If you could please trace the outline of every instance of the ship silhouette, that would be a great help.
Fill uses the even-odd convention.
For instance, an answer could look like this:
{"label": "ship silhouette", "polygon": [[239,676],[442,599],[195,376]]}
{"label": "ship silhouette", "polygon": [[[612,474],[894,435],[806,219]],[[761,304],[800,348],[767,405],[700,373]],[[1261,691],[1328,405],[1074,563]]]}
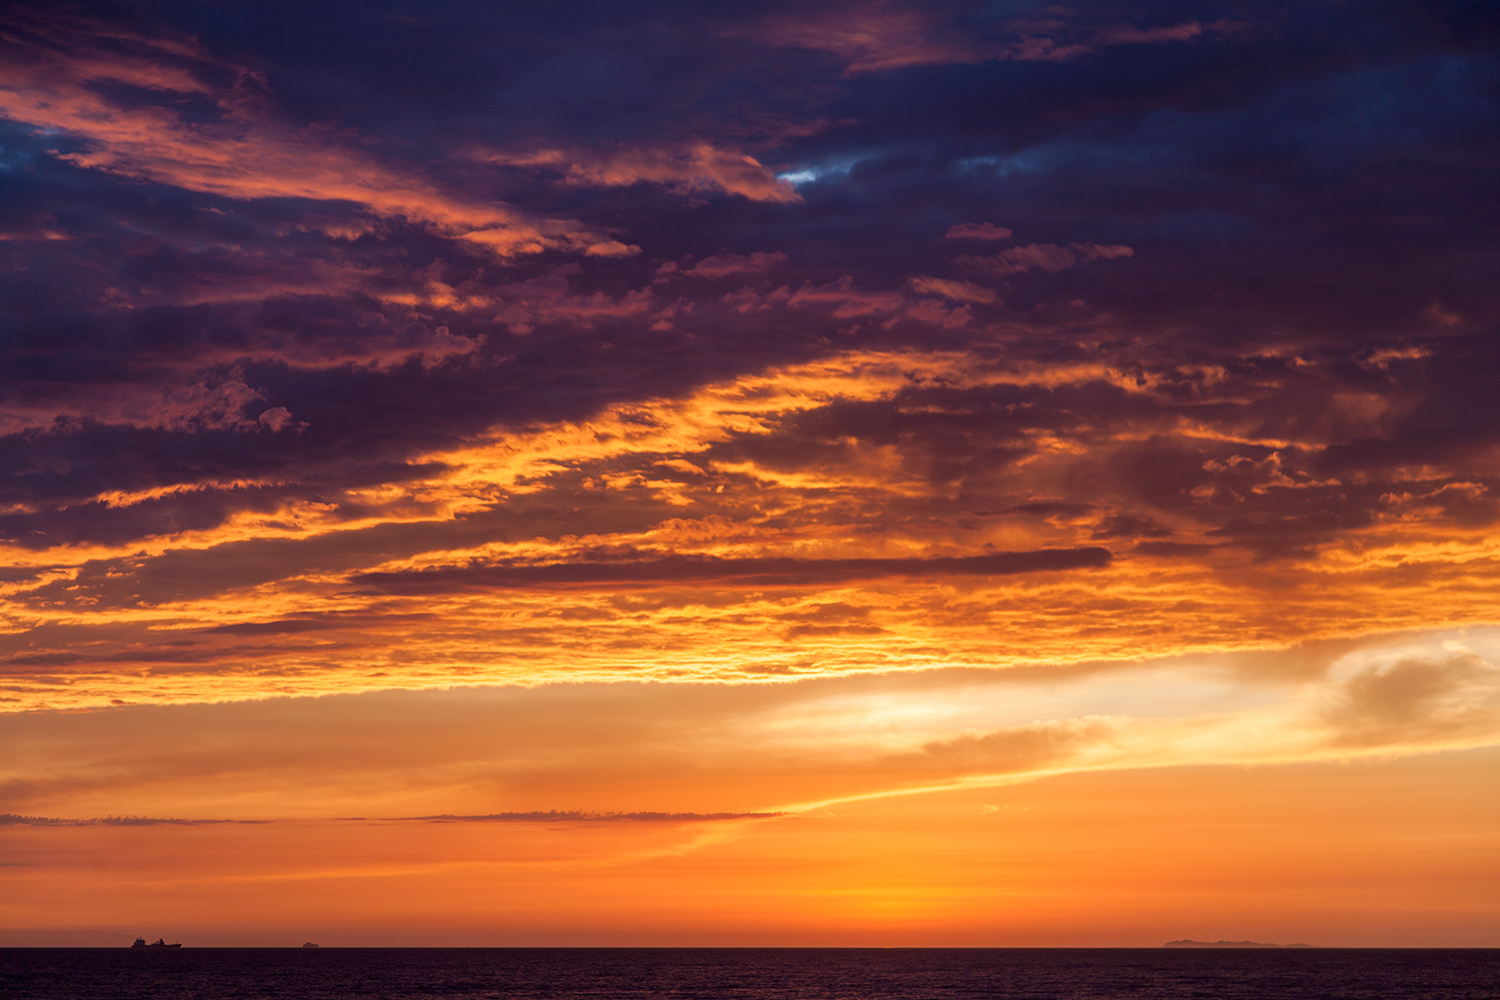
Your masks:
{"label": "ship silhouette", "polygon": [[179,943],[166,943],[164,938],[160,938],[155,942],[149,944],[142,938],[138,937],[131,946],[133,948],[179,948],[183,946]]}

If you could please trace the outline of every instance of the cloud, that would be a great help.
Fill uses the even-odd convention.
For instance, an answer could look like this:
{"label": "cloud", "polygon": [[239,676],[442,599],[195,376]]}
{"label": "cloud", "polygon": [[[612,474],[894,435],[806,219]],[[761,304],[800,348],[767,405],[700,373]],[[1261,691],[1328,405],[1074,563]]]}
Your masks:
{"label": "cloud", "polygon": [[1127,24],[1097,29],[1092,36],[1094,44],[1102,46],[1138,44],[1155,44],[1165,42],[1187,42],[1206,35],[1233,33],[1241,27],[1224,19],[1205,25],[1195,20],[1180,23],[1176,25],[1141,29]]}
{"label": "cloud", "polygon": [[706,823],[777,818],[786,814],[779,812],[720,812],[716,813],[632,812],[549,811],[507,812],[478,815],[436,815],[382,819],[381,822],[484,823],[589,823],[633,822],[654,823]]}
{"label": "cloud", "polygon": [[1131,247],[1123,245],[1103,245],[1095,243],[1075,243],[1071,245],[1073,249],[1083,256],[1085,260],[1094,260],[1103,259],[1112,260],[1133,257],[1135,252]]}
{"label": "cloud", "polygon": [[639,183],[659,184],[681,194],[734,194],[754,202],[793,204],[803,201],[793,185],[779,178],[753,157],[737,150],[717,148],[702,141],[655,148],[581,149],[566,151],[552,149],[521,154],[487,151],[474,154],[476,159],[494,164],[560,172],[569,184],[600,187],[626,187]]}
{"label": "cloud", "polygon": [[1071,267],[1077,263],[1077,257],[1070,251],[1054,244],[1030,244],[1025,246],[1009,248],[989,257],[968,257],[960,259],[965,265],[1000,275],[1020,274],[1035,269],[1056,273]]}
{"label": "cloud", "polygon": [[1224,37],[1242,31],[1247,25],[1222,18],[1207,25],[1196,20],[1142,29],[1129,24],[1100,26],[1082,23],[1066,11],[1055,8],[1048,11],[1050,18],[1018,19],[1009,28],[1017,39],[1003,46],[995,57],[1027,61],[1060,62],[1079,58],[1115,46],[1191,42],[1204,38]]}
{"label": "cloud", "polygon": [[[76,166],[240,200],[274,198],[357,203],[378,216],[404,219],[507,257],[556,248],[609,256],[639,251],[574,221],[539,218],[500,203],[474,200],[446,192],[414,172],[385,166],[345,136],[314,128],[292,128],[276,120],[264,80],[246,68],[222,63],[186,42],[175,42],[169,55],[160,43],[146,42],[120,50],[97,24],[57,21],[47,27],[67,32],[64,49],[11,37],[5,71],[0,72],[0,116],[70,136],[85,145],[57,157]],[[156,102],[133,106],[107,98],[110,84],[127,84],[159,95]],[[213,108],[212,121],[187,121],[175,107],[185,98],[205,98]],[[228,85],[206,82],[227,76]]]}
{"label": "cloud", "polygon": [[653,295],[649,288],[629,291],[615,299],[600,289],[588,294],[572,294],[570,279],[582,271],[578,264],[567,264],[556,267],[542,275],[525,281],[493,287],[486,299],[474,302],[472,308],[485,310],[496,309],[491,321],[506,324],[514,333],[529,334],[540,324],[563,323],[575,326],[590,326],[601,321],[643,315],[653,306]]}
{"label": "cloud", "polygon": [[994,290],[981,287],[968,282],[924,276],[914,276],[908,280],[910,287],[919,294],[937,295],[957,301],[985,304],[993,304],[999,298]]}
{"label": "cloud", "polygon": [[1073,243],[1067,248],[1052,244],[1034,244],[1006,249],[986,257],[965,256],[958,259],[962,265],[978,270],[984,270],[999,276],[1024,273],[1031,270],[1041,270],[1054,274],[1075,266],[1081,258],[1086,261],[1102,259],[1111,260],[1131,257],[1135,253],[1129,246]]}
{"label": "cloud", "polygon": [[1006,239],[1012,236],[1012,230],[987,223],[968,223],[951,225],[945,235],[945,239],[961,239],[989,241]]}
{"label": "cloud", "polygon": [[[441,815],[345,819],[344,822],[370,822],[391,823],[412,822],[441,823],[609,823],[624,822],[647,823],[707,823],[778,818],[786,814],[779,812],[718,812],[714,813],[629,811],[591,812],[549,810],[524,812],[505,812],[480,815]],[[0,815],[0,827],[30,827],[53,828],[92,827],[197,826],[223,824],[249,824],[262,825],[278,822],[270,819],[194,819],[118,816],[79,819],[20,815],[5,813]]]}
{"label": "cloud", "polygon": [[[1063,666],[1035,661],[1003,669],[864,670],[848,676],[798,676],[770,671],[735,682],[593,682],[576,655],[569,675],[539,684],[533,673],[505,686],[451,681],[441,689],[159,706],[131,705],[84,713],[34,712],[10,716],[0,742],[0,790],[13,813],[0,822],[15,829],[115,825],[180,825],[252,820],[284,822],[344,816],[344,822],[485,825],[732,823],[825,808],[829,803],[1104,770],[1325,761],[1495,745],[1495,671],[1441,648],[1454,632],[1374,637],[1233,655],[1205,652],[1145,660],[1135,657]],[[874,586],[849,592],[865,606],[818,604],[799,612],[806,623],[873,620],[894,591]],[[1494,630],[1472,630],[1467,641],[1487,653],[1495,648]],[[903,640],[895,631],[865,642],[871,652]],[[789,658],[808,655],[806,640],[785,646]],[[1047,584],[1055,600],[1067,585]]]}
{"label": "cloud", "polygon": [[286,407],[273,407],[262,412],[258,417],[257,422],[263,425],[273,432],[279,432],[292,423],[292,415]]}
{"label": "cloud", "polygon": [[683,273],[698,277],[718,279],[730,276],[764,273],[786,262],[787,255],[780,252],[757,252],[746,255],[732,254],[719,254],[705,258]]}
{"label": "cloud", "polygon": [[1115,728],[1103,719],[1081,719],[1062,722],[1036,723],[978,735],[965,735],[924,745],[923,752],[943,767],[971,773],[998,773],[1018,771],[1034,771],[1057,767],[1083,747],[1108,740]]}
{"label": "cloud", "polygon": [[161,818],[134,816],[114,816],[99,818],[76,819],[18,815],[6,813],[0,815],[0,827],[41,827],[48,828],[71,827],[92,827],[193,826],[234,823],[262,824],[269,821],[261,820],[227,819],[195,819]]}
{"label": "cloud", "polygon": [[1076,59],[1114,46],[1190,42],[1207,37],[1221,37],[1240,32],[1245,26],[1224,18],[1206,25],[1196,20],[1143,29],[1130,24],[1094,25],[1087,23],[1088,12],[1052,7],[1035,15],[1004,20],[990,19],[964,8],[944,10],[940,5],[908,5],[890,2],[828,9],[767,19],[753,34],[769,44],[823,51],[843,62],[845,77],[924,66],[969,64],[1001,60],[1058,62]]}
{"label": "cloud", "polygon": [[986,576],[1102,567],[1110,561],[1108,549],[1051,550],[950,558],[904,559],[817,559],[769,558],[725,559],[709,556],[675,556],[607,562],[585,562],[536,565],[500,565],[435,569],[401,573],[362,573],[350,578],[354,584],[388,593],[422,594],[474,589],[667,583],[689,581],[730,581],[749,586],[807,586],[904,576],[963,575]]}
{"label": "cloud", "polygon": [[1500,730],[1500,671],[1476,654],[1466,650],[1442,656],[1402,656],[1382,658],[1367,666],[1351,666],[1334,670],[1336,684],[1331,705],[1323,715],[1335,728],[1334,743],[1341,746],[1371,746],[1439,743]]}
{"label": "cloud", "polygon": [[937,15],[919,8],[904,8],[894,3],[872,3],[805,14],[789,15],[767,20],[754,34],[768,44],[828,52],[845,64],[844,74],[848,76],[926,65],[974,62],[981,56],[964,37],[934,37]]}
{"label": "cloud", "polygon": [[[545,4],[505,17],[332,19],[314,4],[269,21],[178,17],[89,22],[15,12],[8,23],[0,227],[4,240],[0,526],[11,574],[0,582],[5,709],[318,692],[569,675],[732,678],[1045,662],[1274,645],[1487,618],[1495,497],[1494,343],[1472,327],[1495,310],[1494,251],[1467,222],[1487,196],[1488,84],[1470,31],[1400,13],[1374,27],[1342,8],[1302,7],[1273,31],[1215,25],[1216,14],[1083,7],[1019,14],[897,5],[595,12],[581,21]],[[1001,576],[916,570],[868,579],[838,561],[1087,549],[1103,543],[1115,557],[1091,572]],[[350,582],[359,574],[459,570],[521,574],[510,582],[409,597]],[[828,167],[791,202],[775,177],[808,164]],[[862,602],[863,618],[798,618],[816,604]],[[526,238],[498,254],[470,235]],[[600,582],[549,583],[567,565]]]}

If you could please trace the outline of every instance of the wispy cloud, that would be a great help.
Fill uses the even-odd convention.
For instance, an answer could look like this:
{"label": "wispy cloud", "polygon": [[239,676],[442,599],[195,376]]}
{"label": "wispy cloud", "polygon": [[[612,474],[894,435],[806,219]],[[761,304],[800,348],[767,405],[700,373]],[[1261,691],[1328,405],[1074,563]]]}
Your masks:
{"label": "wispy cloud", "polygon": [[634,812],[594,812],[549,810],[545,812],[507,812],[478,815],[439,815],[391,818],[380,820],[384,822],[478,823],[598,823],[627,822],[654,823],[707,823],[728,821],[770,819],[784,816],[779,812],[714,813]]}
{"label": "wispy cloud", "polygon": [[98,818],[63,818],[19,815],[6,813],[0,815],[0,827],[40,827],[51,828],[98,827],[194,826],[233,823],[261,824],[271,821],[248,819],[191,819],[132,816],[113,816]]}
{"label": "wispy cloud", "polygon": [[[11,55],[0,78],[0,115],[79,140],[83,148],[55,155],[77,166],[235,199],[293,199],[355,203],[376,216],[404,219],[508,257],[556,248],[607,256],[634,253],[636,249],[574,221],[539,218],[495,201],[481,201],[446,192],[416,172],[386,166],[362,148],[353,135],[335,130],[291,127],[278,120],[265,80],[246,68],[220,62],[187,40],[140,41],[122,48],[97,24],[78,20],[42,20],[31,25],[35,33],[6,41]],[[189,97],[205,100],[215,113],[210,121],[187,120],[176,107]],[[109,99],[111,86],[136,87],[155,96],[144,104]]]}
{"label": "wispy cloud", "polygon": [[850,76],[921,66],[967,64],[999,60],[1058,62],[1081,58],[1115,46],[1190,42],[1229,35],[1244,30],[1245,25],[1222,18],[1206,24],[1196,20],[1142,28],[1128,23],[1092,24],[1075,12],[1059,7],[1048,8],[1043,15],[975,24],[974,15],[967,10],[947,12],[940,7],[889,2],[820,10],[768,19],[756,35],[770,44],[824,51],[844,62],[844,74]]}

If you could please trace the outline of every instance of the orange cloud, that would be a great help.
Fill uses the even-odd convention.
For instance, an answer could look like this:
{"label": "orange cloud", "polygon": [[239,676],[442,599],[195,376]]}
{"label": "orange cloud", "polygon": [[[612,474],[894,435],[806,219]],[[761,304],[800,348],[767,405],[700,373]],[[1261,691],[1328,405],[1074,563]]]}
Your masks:
{"label": "orange cloud", "polygon": [[[282,496],[274,479],[197,482],[137,491],[111,491],[77,501],[79,512],[142,511],[173,498],[264,497],[211,528],[176,527],[130,542],[7,550],[18,575],[0,586],[0,608],[23,627],[0,639],[9,679],[3,696],[14,709],[253,697],[569,677],[688,679],[818,676],[950,666],[1006,667],[1212,650],[1266,650],[1384,630],[1489,620],[1483,589],[1464,584],[1499,558],[1482,525],[1459,531],[1447,518],[1488,495],[1435,482],[1369,498],[1381,516],[1328,529],[1282,521],[1271,531],[1234,512],[1250,504],[1307,503],[1352,487],[1308,472],[1306,457],[1345,435],[1371,433],[1384,411],[1297,443],[1255,437],[1259,423],[1204,422],[1201,401],[1246,390],[1210,372],[1158,372],[1148,379],[1112,367],[1105,354],[1072,367],[948,354],[852,353],[709,385],[688,396],[618,404],[585,421],[499,428],[462,446],[411,457],[411,472],[385,485]],[[1154,423],[1014,426],[1017,416],[1091,392],[1170,400],[1184,383],[1196,386],[1190,413],[1164,412]],[[1057,484],[1150,460],[1168,439],[1197,457],[1182,471],[1180,504],[1144,507],[1129,478],[1096,486],[1087,503],[1063,501]],[[980,564],[998,553],[1106,549],[1107,567],[1016,578],[924,570]],[[985,464],[945,465],[945,428],[960,416],[970,450],[988,399],[1020,400],[981,442]],[[825,285],[804,308],[853,308],[881,318],[902,303]],[[566,275],[551,277],[528,316],[567,306]],[[259,434],[294,434],[305,413],[252,415]],[[1259,553],[1289,543],[1299,547],[1297,574]],[[408,595],[395,583],[445,580],[462,584]],[[415,634],[426,652],[417,661],[396,652]],[[791,289],[769,296],[771,309],[790,306]],[[992,497],[980,507],[965,490]]]}

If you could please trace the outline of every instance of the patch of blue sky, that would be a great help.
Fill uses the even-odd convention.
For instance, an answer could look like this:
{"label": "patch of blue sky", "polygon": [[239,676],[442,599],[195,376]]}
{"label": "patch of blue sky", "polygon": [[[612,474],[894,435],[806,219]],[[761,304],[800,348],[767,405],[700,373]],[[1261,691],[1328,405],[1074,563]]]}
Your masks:
{"label": "patch of blue sky", "polygon": [[856,164],[868,157],[846,157],[826,161],[777,174],[777,179],[798,186],[810,183],[833,183],[846,179]]}
{"label": "patch of blue sky", "polygon": [[39,128],[29,123],[11,120],[0,120],[0,154],[9,169],[15,169],[17,165],[35,163],[40,155],[51,158],[63,153],[77,152],[85,147],[85,143],[65,130],[54,128]]}
{"label": "patch of blue sky", "polygon": [[17,143],[0,142],[0,170],[11,171],[22,169],[34,162],[34,152]]}

